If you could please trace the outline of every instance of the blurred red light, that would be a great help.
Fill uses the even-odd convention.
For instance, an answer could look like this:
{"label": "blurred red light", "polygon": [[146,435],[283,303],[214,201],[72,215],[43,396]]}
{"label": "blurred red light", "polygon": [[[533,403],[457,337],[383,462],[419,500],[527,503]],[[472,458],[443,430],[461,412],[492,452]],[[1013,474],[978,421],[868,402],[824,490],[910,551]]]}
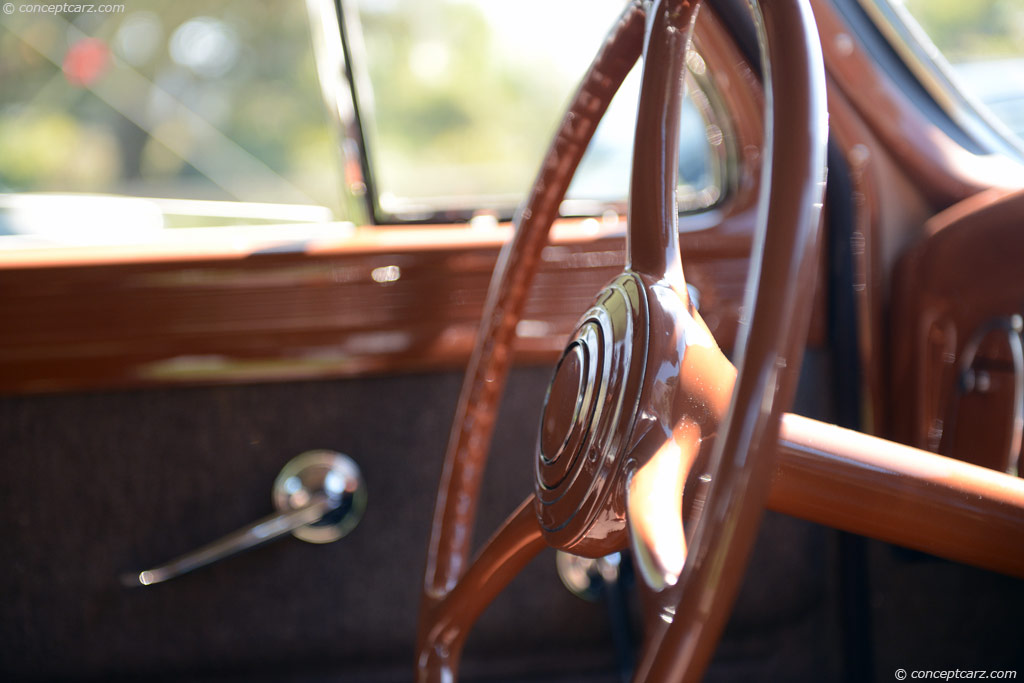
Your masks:
{"label": "blurred red light", "polygon": [[106,69],[109,63],[110,51],[105,42],[96,38],[83,38],[71,45],[64,59],[62,67],[67,81],[72,85],[80,87],[87,87],[96,82]]}

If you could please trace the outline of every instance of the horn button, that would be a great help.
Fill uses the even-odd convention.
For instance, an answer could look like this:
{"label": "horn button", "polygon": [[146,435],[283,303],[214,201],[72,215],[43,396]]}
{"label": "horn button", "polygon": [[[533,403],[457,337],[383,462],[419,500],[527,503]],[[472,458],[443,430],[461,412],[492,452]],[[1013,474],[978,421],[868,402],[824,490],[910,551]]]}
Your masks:
{"label": "horn button", "polygon": [[575,462],[580,451],[593,414],[594,390],[597,384],[594,371],[596,365],[589,360],[593,352],[596,360],[600,359],[600,329],[588,322],[580,332],[579,337],[569,344],[559,363],[547,393],[540,437],[540,455],[542,466],[539,471],[540,482],[546,489],[554,489],[559,485]]}
{"label": "horn button", "polygon": [[[607,503],[622,470],[621,465],[635,421],[646,360],[648,340],[648,302],[644,284],[635,273],[623,273],[599,294],[593,306],[582,316],[556,368],[545,399],[536,460],[535,485],[538,519],[548,544],[584,555],[601,554],[610,530],[625,526],[625,519],[607,519],[609,510],[621,508]],[[598,520],[602,538],[593,543],[592,533]]]}

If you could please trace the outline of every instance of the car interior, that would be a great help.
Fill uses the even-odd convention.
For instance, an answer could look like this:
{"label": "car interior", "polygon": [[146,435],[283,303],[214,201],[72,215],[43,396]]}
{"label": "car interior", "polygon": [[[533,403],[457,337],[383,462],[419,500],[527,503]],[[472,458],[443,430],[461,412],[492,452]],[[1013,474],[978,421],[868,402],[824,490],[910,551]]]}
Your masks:
{"label": "car interior", "polygon": [[[937,47],[907,0],[621,0],[598,3],[328,0],[160,4],[131,2],[88,9],[13,3],[0,20],[0,502],[0,679],[16,681],[884,681],[910,678],[1015,678],[1024,667],[1024,236],[1024,150],[1010,105],[989,109]],[[1024,8],[995,0],[982,4],[992,25],[1024,41]]]}

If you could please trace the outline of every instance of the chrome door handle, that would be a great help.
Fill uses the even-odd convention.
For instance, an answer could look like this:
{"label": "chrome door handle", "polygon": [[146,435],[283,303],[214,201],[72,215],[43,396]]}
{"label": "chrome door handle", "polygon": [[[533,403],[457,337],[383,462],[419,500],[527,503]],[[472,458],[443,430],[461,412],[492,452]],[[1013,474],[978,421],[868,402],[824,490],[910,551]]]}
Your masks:
{"label": "chrome door handle", "polygon": [[320,450],[303,453],[287,463],[275,480],[272,491],[272,500],[278,512],[258,520],[215,541],[154,568],[121,575],[120,582],[127,587],[146,586],[164,582],[188,572],[265,543],[289,533],[302,540],[315,543],[328,543],[339,539],[355,528],[362,516],[366,503],[366,488],[357,465],[350,457],[333,451]]}

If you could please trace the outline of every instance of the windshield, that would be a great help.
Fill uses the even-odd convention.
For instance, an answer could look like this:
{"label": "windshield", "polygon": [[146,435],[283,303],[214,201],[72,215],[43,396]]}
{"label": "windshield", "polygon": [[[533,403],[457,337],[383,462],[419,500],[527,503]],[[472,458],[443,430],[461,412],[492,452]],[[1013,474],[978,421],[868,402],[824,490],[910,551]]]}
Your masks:
{"label": "windshield", "polygon": [[[357,93],[380,209],[387,216],[426,217],[446,209],[491,208],[506,216],[525,197],[570,96],[622,9],[621,0],[591,0],[582,12],[580,3],[563,0],[523,0],[515,3],[463,0],[359,0],[356,26],[349,26],[350,51],[361,89]],[[635,68],[606,114],[569,191],[563,213],[595,213],[602,204],[624,202],[628,190],[639,76]],[[684,211],[706,208],[720,199],[725,151],[722,134],[706,93],[685,99],[680,150],[680,206]],[[690,59],[690,90],[698,87],[695,77],[706,73],[702,59],[696,54]]]}

